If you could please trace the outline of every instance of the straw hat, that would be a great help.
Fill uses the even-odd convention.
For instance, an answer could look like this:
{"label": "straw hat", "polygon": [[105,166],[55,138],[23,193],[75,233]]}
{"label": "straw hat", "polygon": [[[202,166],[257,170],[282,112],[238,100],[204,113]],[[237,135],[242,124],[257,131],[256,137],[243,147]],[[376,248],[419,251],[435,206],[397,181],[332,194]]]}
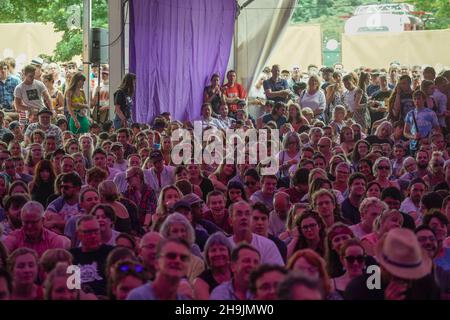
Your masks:
{"label": "straw hat", "polygon": [[420,245],[414,233],[408,229],[395,228],[389,231],[385,237],[378,243],[376,251],[376,257],[380,264],[391,274],[399,278],[411,280],[422,278],[431,272],[432,261]]}

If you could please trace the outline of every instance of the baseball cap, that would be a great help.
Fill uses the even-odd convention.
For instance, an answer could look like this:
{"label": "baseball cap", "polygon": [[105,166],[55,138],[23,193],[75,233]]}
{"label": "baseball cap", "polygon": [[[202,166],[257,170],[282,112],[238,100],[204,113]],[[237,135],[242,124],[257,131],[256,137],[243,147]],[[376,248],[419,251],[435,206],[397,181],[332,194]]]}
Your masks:
{"label": "baseball cap", "polygon": [[111,144],[111,150],[112,150],[116,148],[123,148],[123,145],[122,144],[118,142],[115,142]]}
{"label": "baseball cap", "polygon": [[48,114],[53,115],[52,111],[49,109],[45,107],[42,107],[39,111],[37,115],[39,116],[39,115],[47,113]]}
{"label": "baseball cap", "polygon": [[198,195],[194,193],[192,193],[185,195],[181,200],[185,201],[185,202],[189,203],[190,206],[195,205],[193,204],[203,203],[203,201]]}
{"label": "baseball cap", "polygon": [[12,121],[11,123],[10,121],[9,128],[11,130],[13,130],[19,127],[20,127],[20,125],[18,121]]}
{"label": "baseball cap", "polygon": [[191,210],[191,206],[190,203],[184,200],[180,200],[176,202],[173,207],[173,210],[176,211],[181,208],[185,208],[186,209]]}

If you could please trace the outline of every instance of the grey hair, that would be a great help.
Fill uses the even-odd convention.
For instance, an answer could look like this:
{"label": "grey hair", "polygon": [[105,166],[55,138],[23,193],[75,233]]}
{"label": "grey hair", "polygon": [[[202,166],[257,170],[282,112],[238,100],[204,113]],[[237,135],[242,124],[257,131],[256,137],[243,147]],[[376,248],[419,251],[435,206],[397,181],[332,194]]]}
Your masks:
{"label": "grey hair", "polygon": [[208,254],[209,249],[214,245],[222,245],[226,247],[228,251],[230,259],[231,255],[232,247],[228,239],[222,232],[218,231],[210,236],[206,242],[204,248],[204,256],[207,266],[210,267],[210,263],[209,259]]}
{"label": "grey hair", "polygon": [[378,174],[378,166],[381,161],[386,161],[389,165],[390,169],[389,170],[389,176],[393,175],[392,174],[392,165],[390,161],[387,157],[381,157],[377,158],[373,165],[373,172],[375,176]]}
{"label": "grey hair", "polygon": [[382,211],[384,211],[388,209],[388,207],[386,203],[375,197],[367,197],[369,198],[365,198],[360,204],[359,209],[360,212],[364,212],[370,207],[374,206],[378,206],[382,207]]}
{"label": "grey hair", "polygon": [[187,239],[185,239],[191,246],[194,244],[195,240],[195,233],[193,228],[191,224],[185,216],[179,213],[175,212],[175,213],[169,215],[165,220],[161,227],[160,232],[161,236],[166,239],[170,237],[169,235],[170,227],[173,224],[177,223],[181,224],[186,227],[187,233]]}
{"label": "grey hair", "polygon": [[30,213],[38,213],[40,218],[42,218],[44,215],[44,208],[41,203],[40,203],[36,201],[29,201],[22,207],[21,212],[21,219],[25,214]]}

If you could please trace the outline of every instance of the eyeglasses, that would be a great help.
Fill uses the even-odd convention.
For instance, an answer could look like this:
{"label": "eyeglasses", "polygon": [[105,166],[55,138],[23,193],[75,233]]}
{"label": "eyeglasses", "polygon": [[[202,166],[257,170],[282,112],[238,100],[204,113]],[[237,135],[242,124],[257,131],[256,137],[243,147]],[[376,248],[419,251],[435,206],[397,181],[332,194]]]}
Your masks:
{"label": "eyeglasses", "polygon": [[391,168],[388,166],[378,166],[378,169],[381,170],[388,170]]}
{"label": "eyeglasses", "polygon": [[98,234],[100,230],[99,228],[95,229],[91,229],[83,230],[81,232],[85,235],[91,235]]}
{"label": "eyeglasses", "polygon": [[302,230],[306,231],[318,227],[318,224],[316,223],[311,224],[302,226]]}
{"label": "eyeglasses", "polygon": [[329,147],[329,145],[318,145],[319,148],[324,148]]}
{"label": "eyeglasses", "polygon": [[190,258],[190,256],[189,255],[181,254],[173,252],[168,252],[163,256],[170,260],[176,260],[178,256],[181,260],[183,262],[188,262]]}
{"label": "eyeglasses", "polygon": [[144,272],[144,268],[143,266],[138,264],[134,265],[129,265],[125,264],[120,266],[119,266],[118,270],[123,273],[127,273],[131,271],[133,271],[137,273],[141,273]]}
{"label": "eyeglasses", "polygon": [[346,256],[345,259],[348,263],[353,264],[355,261],[359,263],[360,264],[364,262],[365,262],[366,257],[362,255],[357,255],[359,256]]}
{"label": "eyeglasses", "polygon": [[74,188],[74,186],[66,185],[61,185],[61,189],[67,190],[73,188]]}
{"label": "eyeglasses", "polygon": [[24,225],[34,225],[38,224],[41,220],[42,222],[42,219],[36,219],[38,220],[34,220],[22,221],[23,226]]}

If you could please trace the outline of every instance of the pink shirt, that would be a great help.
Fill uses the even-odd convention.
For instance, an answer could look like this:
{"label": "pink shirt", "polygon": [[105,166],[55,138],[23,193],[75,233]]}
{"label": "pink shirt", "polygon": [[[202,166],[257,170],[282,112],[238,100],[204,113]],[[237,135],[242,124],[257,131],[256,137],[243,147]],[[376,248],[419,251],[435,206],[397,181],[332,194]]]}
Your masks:
{"label": "pink shirt", "polygon": [[40,242],[31,242],[27,237],[24,232],[22,228],[12,232],[5,238],[3,242],[6,247],[10,253],[17,249],[17,248],[24,247],[35,250],[39,257],[48,249],[58,248],[69,249],[70,247],[70,240],[67,238],[47,229],[43,228],[42,236]]}

